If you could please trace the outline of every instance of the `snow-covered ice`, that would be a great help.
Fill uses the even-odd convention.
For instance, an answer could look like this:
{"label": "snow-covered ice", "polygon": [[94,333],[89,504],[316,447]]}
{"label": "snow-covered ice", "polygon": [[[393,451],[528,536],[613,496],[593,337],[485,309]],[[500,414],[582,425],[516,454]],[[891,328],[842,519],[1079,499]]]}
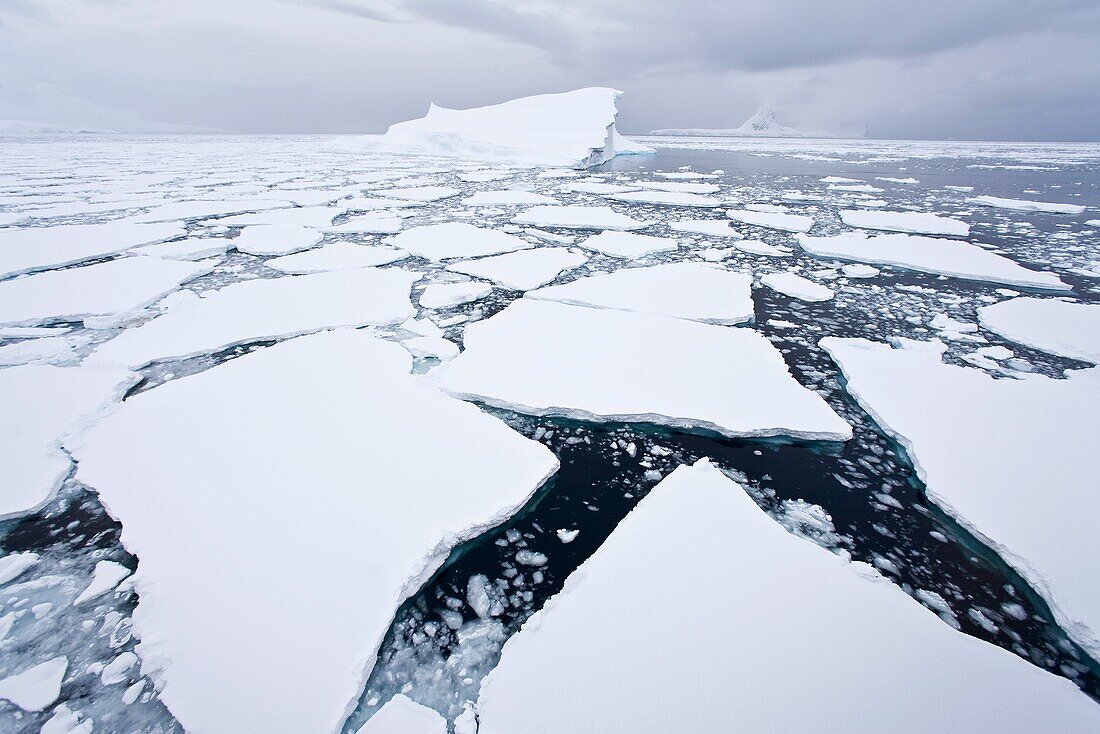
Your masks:
{"label": "snow-covered ice", "polygon": [[42,711],[55,702],[60,695],[61,685],[68,667],[68,659],[61,656],[38,664],[0,681],[0,699],[9,701],[25,711]]}
{"label": "snow-covered ice", "polygon": [[314,229],[297,225],[276,225],[263,224],[247,226],[243,229],[238,237],[231,241],[232,246],[239,251],[256,255],[284,255],[313,247],[323,239],[322,233]]}
{"label": "snow-covered ice", "polygon": [[479,700],[479,734],[591,733],[766,732],[1095,731],[1100,724],[1100,709],[1070,683],[987,643],[958,633],[863,563],[851,563],[793,535],[761,511],[742,488],[705,460],[677,469],[648,494],[555,596],[505,644],[499,665],[483,680]]}
{"label": "snow-covered ice", "polygon": [[456,263],[448,265],[447,270],[489,280],[512,290],[527,291],[550,283],[563,272],[584,264],[588,259],[585,255],[567,248],[555,247],[541,247]]}
{"label": "snow-covered ice", "polygon": [[385,265],[408,257],[408,253],[400,249],[386,246],[362,245],[346,242],[333,242],[320,247],[266,261],[265,266],[290,274],[302,274]]}
{"label": "snow-covered ice", "polygon": [[423,308],[434,309],[445,308],[477,300],[489,295],[492,291],[492,286],[487,284],[474,281],[467,281],[454,283],[432,283],[427,286],[419,298],[419,303]]}
{"label": "snow-covered ice", "polygon": [[583,248],[600,252],[613,257],[627,259],[636,259],[650,254],[673,251],[678,248],[678,241],[673,238],[639,234],[631,232],[609,230],[588,237],[580,243]]}
{"label": "snow-covered ice", "polygon": [[720,220],[680,220],[678,221],[669,221],[668,226],[675,231],[689,233],[701,234],[709,236],[716,236],[740,238],[744,235],[734,229],[731,222]]}
{"label": "snow-covered ice", "polygon": [[326,233],[347,235],[352,234],[394,234],[401,231],[403,225],[401,217],[392,216],[364,215],[324,229]]}
{"label": "snow-covered ice", "polygon": [[777,272],[764,275],[761,279],[762,284],[780,293],[803,301],[816,302],[831,300],[835,294],[831,289],[792,272]]}
{"label": "snow-covered ice", "polygon": [[628,203],[636,203],[705,208],[713,208],[721,205],[722,201],[716,198],[685,192],[650,190],[608,194],[607,198],[617,201]]}
{"label": "snow-covered ice", "polygon": [[233,241],[226,238],[204,237],[206,238],[189,238],[134,248],[131,252],[136,254],[167,258],[190,260],[195,260],[224,255]]}
{"label": "snow-covered ice", "polygon": [[405,349],[360,330],[340,330],[293,339],[134,396],[72,448],[79,463],[78,478],[98,491],[108,511],[122,522],[122,543],[140,559],[133,583],[140,599],[133,618],[143,670],[163,684],[162,699],[187,731],[237,734],[247,731],[323,732],[335,730],[356,696],[397,607],[439,567],[453,546],[508,518],[557,468],[553,453],[472,406],[445,396],[408,374],[413,360]]}
{"label": "snow-covered ice", "polygon": [[632,230],[641,229],[652,225],[654,221],[634,219],[626,215],[615,212],[610,206],[591,206],[569,205],[567,206],[536,206],[517,215],[512,219],[512,223],[535,226],[581,229],[616,230]]}
{"label": "snow-covered ice", "polygon": [[994,332],[1009,340],[1043,351],[1100,365],[1100,304],[1073,303],[1055,299],[1015,298],[978,309],[978,316],[981,326]]}
{"label": "snow-covered ice", "polygon": [[131,574],[130,569],[114,561],[104,560],[97,563],[94,569],[92,580],[86,588],[78,595],[72,604],[79,605],[96,599],[117,587],[119,583]]}
{"label": "snow-covered ice", "polygon": [[700,263],[682,262],[635,268],[624,268],[611,273],[591,276],[560,285],[553,285],[529,292],[526,297],[577,305],[648,313],[720,324],[737,324],[752,320],[754,313],[750,275]]}
{"label": "snow-covered ice", "polygon": [[419,704],[401,694],[397,694],[378,710],[367,723],[357,730],[356,734],[447,734],[447,721],[435,711]]}
{"label": "snow-covered ice", "polygon": [[742,223],[760,227],[798,233],[810,231],[814,223],[814,219],[810,216],[769,212],[759,212],[746,209],[729,209],[726,213],[729,218]]}
{"label": "snow-covered ice", "polygon": [[414,227],[385,240],[388,244],[433,261],[484,256],[516,251],[532,247],[532,244],[514,235],[495,229],[476,226],[462,222],[448,222],[446,223]]}
{"label": "snow-covered ice", "polygon": [[509,206],[520,205],[553,205],[559,202],[554,198],[528,191],[516,190],[502,190],[498,191],[487,191],[477,192],[471,196],[463,199],[462,203],[471,206],[500,206],[505,205]]}
{"label": "snow-covered ice", "polygon": [[986,196],[979,196],[966,199],[968,203],[984,206],[1030,212],[1065,214],[1077,215],[1082,213],[1086,208],[1080,205],[1044,202]]}
{"label": "snow-covered ice", "polygon": [[841,221],[850,226],[864,229],[881,230],[908,233],[964,237],[969,234],[969,225],[961,221],[928,213],[891,211],[840,210]]}
{"label": "snow-covered ice", "polygon": [[183,235],[185,231],[179,223],[144,225],[121,220],[99,224],[79,224],[21,229],[0,229],[0,277],[77,263],[119,253],[130,248],[156,243]]}
{"label": "snow-covered ice", "polygon": [[415,313],[409,299],[410,287],[420,276],[398,269],[363,268],[359,269],[234,283],[191,303],[172,309],[140,326],[126,330],[88,356],[88,362],[121,364],[137,367],[159,360],[197,355],[252,341],[290,336],[343,326],[381,325],[401,322]]}
{"label": "snow-covered ice", "polygon": [[847,440],[852,429],[818,395],[802,387],[791,376],[779,353],[762,335],[750,329],[719,326],[649,314],[568,305],[524,297],[489,319],[468,326],[464,338],[465,352],[432,374],[437,383],[454,395],[535,415],[562,415],[582,420],[638,421],[683,428],[715,431],[730,436],[788,436]]}
{"label": "snow-covered ice", "polygon": [[1094,656],[1100,653],[1100,588],[1086,559],[1096,556],[1095,529],[1100,521],[1100,499],[1091,480],[1100,474],[1100,455],[1094,449],[1092,418],[1100,412],[1100,368],[1071,373],[1066,380],[1035,375],[1023,380],[997,379],[980,370],[943,363],[935,343],[922,348],[892,349],[889,345],[858,339],[825,338],[820,344],[841,367],[849,391],[876,420],[905,447],[932,500],[964,525],[983,537],[1043,595],[1068,633]]}
{"label": "snow-covered ice", "polygon": [[459,189],[443,186],[415,186],[384,189],[377,192],[386,197],[418,202],[433,202],[452,197],[461,193]]}
{"label": "snow-covered ice", "polygon": [[859,232],[849,232],[840,235],[819,237],[800,235],[797,239],[803,249],[815,255],[893,266],[930,273],[1003,284],[1054,290],[1070,290],[1068,286],[1052,273],[1030,270],[1005,257],[966,242],[905,234],[869,236]]}

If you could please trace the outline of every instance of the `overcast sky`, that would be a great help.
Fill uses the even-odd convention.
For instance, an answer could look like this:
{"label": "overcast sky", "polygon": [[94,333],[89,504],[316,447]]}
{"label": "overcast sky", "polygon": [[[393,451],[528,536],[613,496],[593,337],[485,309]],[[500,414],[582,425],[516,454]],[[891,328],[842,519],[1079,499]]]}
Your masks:
{"label": "overcast sky", "polygon": [[430,101],[449,107],[477,106],[529,94],[602,84],[623,90],[619,129],[633,133],[661,127],[737,127],[760,106],[774,107],[782,124],[812,128],[865,127],[873,137],[1100,140],[1100,0],[577,0],[0,0],[0,118],[121,128],[155,122],[252,132],[381,132],[389,123],[423,115]]}

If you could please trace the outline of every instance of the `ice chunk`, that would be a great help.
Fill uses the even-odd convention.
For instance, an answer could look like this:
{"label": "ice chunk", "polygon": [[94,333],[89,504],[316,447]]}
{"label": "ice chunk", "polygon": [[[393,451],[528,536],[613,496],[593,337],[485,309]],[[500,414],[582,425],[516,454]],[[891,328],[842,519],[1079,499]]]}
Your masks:
{"label": "ice chunk", "polygon": [[744,209],[731,209],[726,212],[727,216],[736,221],[751,225],[791,232],[807,232],[814,225],[814,218],[809,216],[779,213],[759,212]]}
{"label": "ice chunk", "polygon": [[636,191],[608,194],[606,198],[627,203],[640,203],[675,206],[713,208],[721,205],[722,201],[719,199],[686,192],[658,191]]}
{"label": "ice chunk", "polygon": [[852,278],[871,278],[879,275],[880,271],[876,268],[867,265],[857,264],[850,264],[842,267],[841,270],[845,276]]}
{"label": "ice chunk", "polygon": [[641,229],[652,225],[654,221],[636,220],[626,215],[615,212],[612,208],[604,206],[587,206],[572,205],[568,206],[537,206],[519,214],[512,219],[513,223],[538,226],[580,229],[615,230],[632,230]]}
{"label": "ice chunk", "polygon": [[0,557],[0,587],[17,578],[26,571],[33,567],[38,563],[39,555],[33,552],[26,551],[22,552],[10,553]]}
{"label": "ice chunk", "polygon": [[928,213],[914,212],[847,210],[840,210],[841,221],[850,226],[867,229],[923,234],[965,237],[969,234],[969,225],[960,221]]}
{"label": "ice chunk", "polygon": [[119,400],[129,387],[138,380],[138,376],[126,370],[34,365],[0,370],[0,466],[4,467],[4,490],[0,495],[0,517],[31,509],[49,497],[60,485],[70,470],[71,461],[59,448],[59,440],[109,405]]}
{"label": "ice chunk", "polygon": [[76,321],[91,317],[127,313],[152,304],[187,281],[212,269],[213,264],[208,262],[195,263],[142,256],[134,256],[82,267],[40,273],[0,282],[0,320],[9,323],[32,323],[55,320]]}
{"label": "ice chunk", "polygon": [[628,259],[636,259],[649,254],[672,251],[678,249],[678,242],[672,238],[617,231],[605,231],[595,235],[589,236],[579,244],[584,247],[614,257]]}
{"label": "ice chunk", "polygon": [[465,352],[433,372],[431,377],[452,394],[534,415],[562,415],[581,420],[638,421],[671,426],[715,431],[730,436],[762,436],[785,435],[811,438],[848,439],[851,429],[818,395],[800,386],[791,376],[778,351],[759,332],[646,314],[584,307],[522,298],[491,318],[468,326],[464,338]]}
{"label": "ice chunk", "polygon": [[1016,298],[978,309],[978,318],[982,326],[1012,341],[1043,351],[1100,365],[1100,305],[1068,302],[1056,299]]}
{"label": "ice chunk", "polygon": [[530,248],[532,244],[514,235],[494,229],[480,227],[460,222],[449,222],[440,224],[415,227],[385,240],[389,244],[433,261],[490,255]]}
{"label": "ice chunk", "polygon": [[94,569],[92,580],[73,602],[74,605],[80,605],[93,600],[114,589],[120,582],[131,574],[131,570],[119,563],[105,560],[97,563]]}
{"label": "ice chunk", "polygon": [[798,236],[798,241],[803,249],[815,255],[894,266],[918,271],[1003,284],[1057,290],[1070,290],[1068,286],[1052,273],[1039,272],[1027,269],[1007,258],[988,251],[976,245],[964,242],[904,234],[869,236],[862,233],[850,232],[842,234],[824,237]]}
{"label": "ice chunk", "polygon": [[812,302],[826,301],[832,299],[835,294],[831,289],[791,272],[770,273],[761,278],[762,284],[780,293],[800,300]]}
{"label": "ice chunk", "polygon": [[109,512],[122,522],[122,543],[140,559],[134,584],[140,598],[133,619],[144,669],[158,670],[163,700],[187,731],[236,734],[251,731],[323,732],[335,730],[358,692],[398,606],[433,574],[455,545],[503,521],[525,503],[557,466],[553,453],[472,406],[446,397],[409,374],[412,360],[405,348],[348,328],[294,339],[137,394],[74,446],[79,479],[97,490]]}
{"label": "ice chunk", "polygon": [[383,706],[355,734],[447,734],[447,721],[438,713],[432,709],[414,702],[402,694],[397,694]]}
{"label": "ice chunk", "polygon": [[934,502],[985,539],[1043,595],[1068,633],[1095,657],[1100,651],[1095,631],[1100,629],[1100,589],[1089,566],[1080,561],[1095,554],[1094,531],[1100,521],[1100,498],[1090,480],[1100,473],[1100,456],[1093,449],[1091,418],[1100,410],[1100,368],[1075,372],[1066,380],[1035,376],[1025,380],[995,379],[981,370],[944,364],[937,349],[892,349],[887,345],[856,339],[826,338],[820,343],[841,367],[850,393],[905,447]]}
{"label": "ice chunk", "polygon": [[528,191],[514,190],[502,190],[500,191],[490,191],[478,192],[463,200],[463,204],[471,206],[531,205],[547,204],[551,205],[559,203],[554,198]]}
{"label": "ice chunk", "polygon": [[368,215],[346,221],[340,224],[325,228],[325,232],[335,234],[392,234],[402,231],[402,219],[398,217],[384,216],[372,216]]}
{"label": "ice chunk", "polygon": [[414,314],[409,298],[410,287],[420,276],[398,269],[363,268],[310,275],[291,276],[270,280],[255,280],[232,284],[209,294],[192,304],[171,310],[139,327],[128,329],[92,353],[86,361],[141,366],[157,360],[193,356],[256,340],[286,337],[341,326],[381,325],[401,322]]}
{"label": "ice chunk", "polygon": [[732,223],[720,220],[681,220],[668,222],[668,226],[675,231],[702,234],[709,236],[719,236],[741,238],[741,233],[732,228]]}
{"label": "ice chunk", "polygon": [[492,292],[492,287],[487,284],[471,281],[455,283],[434,283],[427,286],[419,299],[419,303],[422,307],[432,309],[445,308],[477,300],[484,297]]}
{"label": "ice chunk", "polygon": [[569,304],[650,313],[720,324],[736,324],[752,320],[754,314],[750,275],[700,263],[682,262],[645,267],[623,269],[610,273],[583,278],[561,285],[548,286],[528,293],[527,298],[555,301]]}
{"label": "ice chunk", "polygon": [[1086,207],[1079,205],[1043,202],[986,196],[979,196],[966,199],[968,203],[997,208],[1011,209],[1020,211],[1077,215],[1083,212]]}
{"label": "ice chunk", "polygon": [[555,532],[558,538],[563,544],[571,543],[580,533],[579,529],[575,529],[571,530],[567,529],[559,529]]}
{"label": "ice chunk", "polygon": [[265,265],[286,273],[301,274],[377,266],[388,264],[408,257],[408,253],[398,248],[382,246],[359,245],[347,242],[334,242],[321,247],[265,261]]}
{"label": "ice chunk", "polygon": [[41,711],[47,708],[57,700],[68,665],[67,657],[60,656],[26,669],[21,672],[0,680],[0,699],[9,701],[24,711]]}
{"label": "ice chunk", "polygon": [[41,728],[39,734],[91,734],[94,729],[94,723],[91,719],[83,718],[77,713],[71,710],[64,704],[60,704],[53,711],[52,715]]}
{"label": "ice chunk", "polygon": [[1070,682],[1035,667],[1007,651],[957,632],[862,563],[860,568],[792,534],[762,512],[743,489],[704,459],[693,467],[679,467],[647,495],[594,554],[566,582],[564,587],[505,644],[499,664],[483,681],[479,699],[479,734],[534,734],[538,732],[664,734],[671,732],[765,732],[1094,731],[1100,724],[1100,709]]}
{"label": "ice chunk", "polygon": [[330,226],[335,218],[345,213],[348,209],[342,206],[327,206],[293,207],[239,215],[213,220],[213,224],[230,227],[265,225],[288,227],[323,228]]}
{"label": "ice chunk", "polygon": [[508,289],[524,291],[537,288],[551,282],[564,271],[584,264],[589,259],[584,255],[566,248],[552,247],[541,247],[533,249],[456,263],[447,266],[447,270],[493,281]]}
{"label": "ice chunk", "polygon": [[128,672],[138,663],[138,656],[132,652],[127,651],[121,654],[105,666],[101,672],[101,680],[104,685],[115,685],[129,680]]}
{"label": "ice chunk", "polygon": [[731,244],[738,250],[751,254],[766,256],[788,256],[793,252],[789,249],[773,246],[758,240],[739,240]]}
{"label": "ice chunk", "polygon": [[632,185],[640,188],[659,191],[688,193],[699,194],[710,194],[719,192],[721,188],[717,185],[712,183],[690,183],[666,181],[637,181],[632,183]]}
{"label": "ice chunk", "polygon": [[126,221],[115,221],[102,224],[87,224],[0,230],[0,277],[77,263],[119,253],[130,248],[164,241],[185,234],[180,223],[141,225]]}
{"label": "ice chunk", "polygon": [[890,183],[910,185],[914,185],[919,183],[919,180],[911,177],[900,178],[898,177],[876,177],[876,180],[878,180]]}
{"label": "ice chunk", "polygon": [[600,164],[620,153],[652,152],[650,148],[624,140],[615,130],[616,103],[622,92],[610,88],[592,87],[559,94],[546,94],[512,100],[501,104],[465,110],[453,110],[431,105],[425,118],[392,125],[380,141],[403,147],[409,147],[440,155],[457,155],[471,158],[504,160],[517,165],[586,167]]}
{"label": "ice chunk", "polygon": [[284,255],[312,247],[322,240],[323,235],[316,230],[297,225],[253,225],[244,228],[239,236],[231,241],[232,246],[239,251],[257,255]]}

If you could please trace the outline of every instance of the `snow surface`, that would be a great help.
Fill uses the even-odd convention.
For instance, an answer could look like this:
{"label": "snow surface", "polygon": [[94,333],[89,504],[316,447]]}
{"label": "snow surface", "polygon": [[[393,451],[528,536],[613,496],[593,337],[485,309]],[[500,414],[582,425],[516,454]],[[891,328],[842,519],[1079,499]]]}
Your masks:
{"label": "snow surface", "polygon": [[322,233],[316,230],[298,225],[274,225],[262,224],[245,227],[237,238],[231,241],[232,246],[239,251],[256,255],[284,255],[313,247],[323,239]]}
{"label": "snow surface", "polygon": [[1095,657],[1100,653],[1100,589],[1088,559],[1095,556],[1095,529],[1100,521],[1100,499],[1091,480],[1100,474],[1100,455],[1094,449],[1092,420],[1100,411],[1100,368],[1071,373],[1067,380],[1035,376],[1020,380],[997,379],[978,369],[943,364],[939,347],[892,349],[887,345],[859,339],[825,338],[820,343],[844,372],[848,390],[873,417],[906,448],[933,502],[984,538],[1042,594],[1067,632]]}
{"label": "snow surface", "polygon": [[487,191],[477,192],[471,196],[463,199],[462,203],[470,206],[533,205],[543,204],[548,205],[553,205],[559,202],[554,198],[533,192],[517,190],[501,190],[499,191]]}
{"label": "snow surface", "polygon": [[818,302],[830,300],[835,295],[834,291],[822,285],[791,272],[778,272],[764,275],[761,279],[762,284],[784,295],[801,300],[811,302]]}
{"label": "snow surface", "polygon": [[0,283],[0,322],[29,324],[53,320],[76,321],[90,317],[126,313],[145,307],[178,288],[180,284],[212,269],[213,263],[179,261],[143,256],[121,258],[88,266],[38,273]]}
{"label": "snow surface", "polygon": [[512,223],[534,226],[556,227],[579,229],[618,230],[633,230],[645,228],[656,222],[645,220],[636,220],[626,215],[615,212],[611,207],[569,205],[571,206],[537,206],[519,214],[512,219]]}
{"label": "snow surface", "polygon": [[524,297],[489,319],[470,325],[465,332],[463,354],[434,371],[430,377],[454,395],[534,415],[562,415],[581,420],[635,421],[718,432],[730,436],[763,436],[786,435],[811,438],[848,439],[851,429],[818,395],[802,387],[791,376],[778,351],[762,335],[750,329],[731,328],[648,314],[568,305]]}
{"label": "snow surface", "polygon": [[385,189],[379,192],[387,197],[425,203],[437,201],[455,196],[462,192],[458,189],[442,186],[414,186]]}
{"label": "snow surface", "polygon": [[1046,352],[1100,365],[1100,304],[1073,303],[1055,299],[1016,298],[978,309],[978,318],[981,326],[1015,342]]}
{"label": "snow surface", "polygon": [[385,265],[408,257],[408,253],[400,249],[384,246],[359,245],[347,242],[333,242],[321,247],[265,261],[266,266],[286,273],[302,274]]}
{"label": "snow surface", "polygon": [[721,236],[738,238],[742,237],[741,233],[734,229],[731,222],[719,220],[681,220],[668,222],[669,228],[679,232],[703,234],[709,236]]}
{"label": "snow surface", "polygon": [[197,260],[209,257],[220,256],[225,254],[232,241],[226,238],[204,237],[206,238],[191,238],[144,246],[131,250],[132,254],[188,260]]}
{"label": "snow surface", "polygon": [[415,313],[409,299],[410,287],[420,276],[398,269],[363,268],[326,273],[247,281],[229,285],[189,304],[174,308],[139,327],[128,329],[92,353],[86,361],[90,363],[114,363],[137,367],[159,360],[197,355],[252,341],[290,336],[342,326],[382,325],[401,322]]}
{"label": "snow surface", "polygon": [[489,280],[512,290],[527,291],[550,283],[565,271],[582,265],[589,259],[584,255],[566,248],[554,247],[542,247],[535,249],[526,250],[447,265],[447,270]]}
{"label": "snow surface", "polygon": [[79,479],[97,490],[109,512],[123,523],[122,541],[140,560],[133,582],[140,599],[133,616],[143,667],[163,683],[162,699],[186,730],[214,734],[255,731],[320,732],[336,730],[356,697],[398,605],[421,586],[457,544],[508,518],[558,467],[553,453],[471,406],[447,397],[409,375],[412,359],[402,346],[347,328],[290,340],[136,395],[74,446]]}
{"label": "snow surface", "polygon": [[701,263],[683,262],[646,267],[621,269],[611,273],[586,277],[564,284],[545,287],[527,293],[527,297],[570,304],[662,315],[719,324],[735,324],[751,321],[755,313],[751,293],[751,275]]}
{"label": "snow surface", "polygon": [[9,701],[25,711],[41,711],[47,708],[57,700],[68,665],[67,657],[59,656],[10,676],[0,681],[0,699]]}
{"label": "snow surface", "polygon": [[325,233],[338,234],[393,234],[401,231],[402,221],[399,217],[389,216],[365,215],[324,229]]}
{"label": "snow surface", "polygon": [[581,168],[598,165],[621,153],[649,153],[651,149],[625,140],[616,132],[617,102],[622,93],[611,88],[591,87],[564,93],[539,95],[515,99],[501,104],[465,110],[454,110],[431,105],[425,117],[392,125],[380,140],[388,144],[434,154],[503,161],[520,166],[561,166]]}
{"label": "snow surface", "polygon": [[447,223],[414,227],[384,241],[388,244],[433,261],[490,255],[530,248],[532,244],[514,235],[494,229],[479,227],[462,222],[447,222]]}
{"label": "snow surface", "polygon": [[0,495],[0,517],[34,508],[55,492],[70,471],[71,462],[58,444],[62,438],[115,402],[137,381],[138,377],[125,369],[31,365],[0,370],[0,463],[4,468],[4,488]]}
{"label": "snow surface", "polygon": [[635,259],[654,253],[675,251],[678,247],[678,242],[674,238],[645,235],[629,232],[608,230],[588,237],[580,243],[583,248],[600,252],[613,257],[627,259]]}
{"label": "snow surface", "polygon": [[638,203],[689,207],[712,208],[722,205],[722,201],[716,198],[685,192],[661,191],[636,191],[608,194],[606,198],[627,203]]}
{"label": "snow surface", "polygon": [[428,285],[420,296],[419,301],[420,306],[430,309],[436,309],[445,308],[477,300],[486,296],[492,292],[492,286],[487,284],[474,281],[466,281],[455,283],[433,283]]}
{"label": "snow surface", "polygon": [[997,208],[1001,208],[1029,212],[1068,214],[1075,215],[1080,214],[1085,210],[1084,206],[1079,205],[1043,202],[987,196],[979,196],[966,199],[968,203]]}
{"label": "snow surface", "polygon": [[800,247],[814,255],[893,266],[930,273],[1010,285],[1056,290],[1069,290],[1070,286],[1064,283],[1054,274],[1027,269],[1007,258],[966,242],[903,234],[869,236],[862,233],[851,232],[833,236],[815,237],[801,235],[797,237]]}
{"label": "snow surface", "polygon": [[744,209],[739,210],[731,209],[726,212],[728,217],[745,224],[790,232],[806,232],[811,229],[814,223],[813,217],[801,215],[765,212],[760,212]]}
{"label": "snow surface", "polygon": [[955,631],[865,564],[853,564],[795,536],[762,512],[741,487],[704,459],[691,468],[681,466],[654,488],[566,582],[564,588],[506,642],[499,665],[483,680],[479,700],[479,734],[640,734],[748,732],[923,732],[1036,731],[1089,732],[1100,726],[1100,708],[1066,680],[1037,668],[1006,651]]}
{"label": "snow surface", "polygon": [[[344,206],[312,206],[308,207],[291,207],[233,216],[211,220],[209,224],[234,227],[243,226],[267,225],[289,227],[323,228],[331,225],[334,219],[348,211]],[[330,191],[317,193],[335,198],[337,193]]]}
{"label": "snow surface", "polygon": [[966,237],[969,233],[969,225],[954,219],[920,212],[847,210],[840,210],[840,217],[844,224],[858,228],[909,233]]}
{"label": "snow surface", "polygon": [[81,224],[21,229],[9,228],[0,229],[0,277],[77,263],[119,253],[130,248],[164,241],[185,234],[180,223],[145,225],[124,221],[114,221],[101,224]]}
{"label": "snow surface", "polygon": [[357,730],[356,734],[447,734],[447,721],[437,712],[413,701],[402,694],[397,694],[374,714],[369,721]]}

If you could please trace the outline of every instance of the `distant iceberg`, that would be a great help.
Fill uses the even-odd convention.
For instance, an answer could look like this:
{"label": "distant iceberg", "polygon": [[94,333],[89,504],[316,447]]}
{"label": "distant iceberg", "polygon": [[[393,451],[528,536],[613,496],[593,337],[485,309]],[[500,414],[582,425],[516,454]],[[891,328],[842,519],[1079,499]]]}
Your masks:
{"label": "distant iceberg", "polygon": [[630,141],[620,135],[615,126],[617,111],[616,103],[622,92],[607,87],[591,87],[564,93],[524,97],[496,105],[464,110],[448,109],[432,104],[425,117],[391,125],[384,135],[374,136],[378,142],[435,154],[504,161],[514,164],[537,166],[562,166],[585,168],[601,164],[617,155],[654,152],[650,148]]}
{"label": "distant iceberg", "polygon": [[658,129],[650,131],[650,135],[695,136],[762,137],[783,138],[839,138],[866,137],[866,132],[864,128],[841,131],[804,130],[779,124],[774,109],[762,107],[738,128],[678,128]]}

